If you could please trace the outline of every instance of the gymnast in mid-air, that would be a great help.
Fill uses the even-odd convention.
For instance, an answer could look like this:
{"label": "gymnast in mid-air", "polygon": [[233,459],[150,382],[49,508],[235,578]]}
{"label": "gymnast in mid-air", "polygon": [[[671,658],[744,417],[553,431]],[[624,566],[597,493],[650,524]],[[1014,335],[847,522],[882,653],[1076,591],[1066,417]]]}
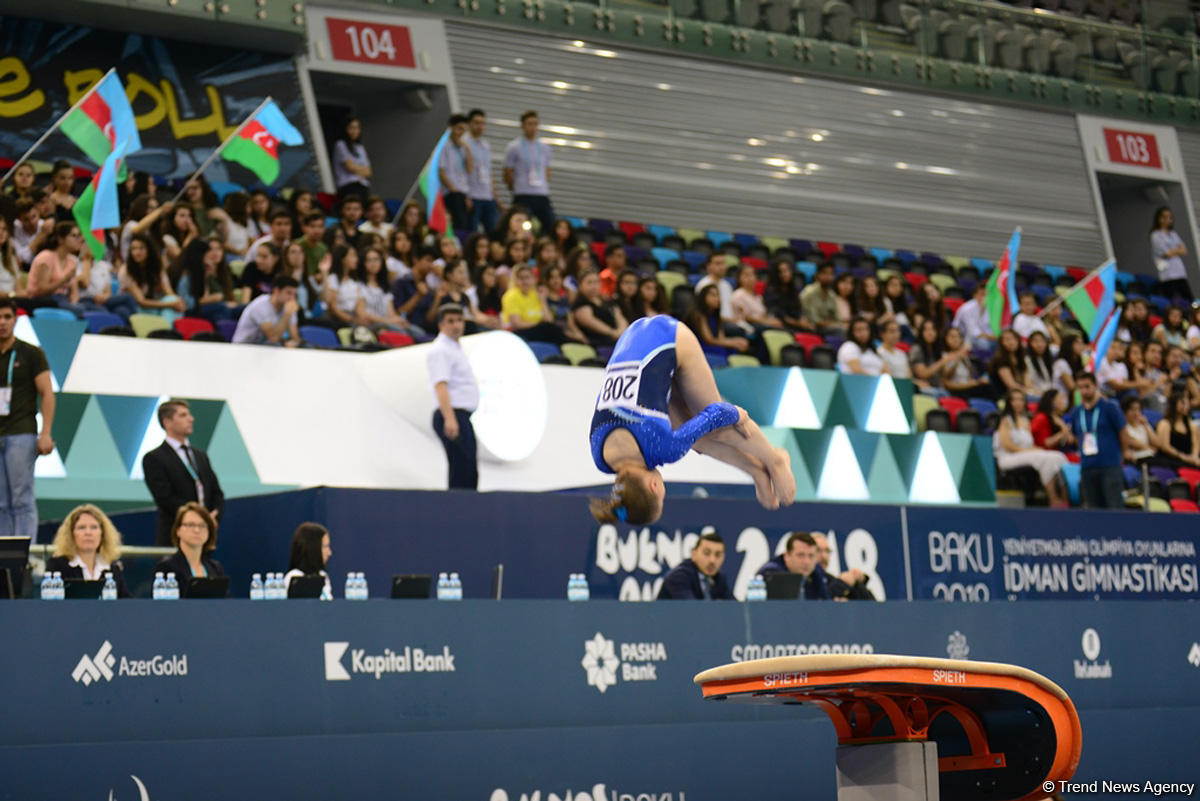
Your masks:
{"label": "gymnast in mid-air", "polygon": [[737,406],[721,401],[714,377],[700,344],[690,329],[668,314],[635,320],[619,338],[606,368],[591,425],[590,448],[597,468],[616,475],[611,497],[591,500],[591,513],[600,522],[652,523],[661,517],[665,490],[659,466],[680,460],[691,449],[746,471],[752,478],[760,505],[772,510],[793,503],[795,482],[787,452],[771,445],[757,425]]}

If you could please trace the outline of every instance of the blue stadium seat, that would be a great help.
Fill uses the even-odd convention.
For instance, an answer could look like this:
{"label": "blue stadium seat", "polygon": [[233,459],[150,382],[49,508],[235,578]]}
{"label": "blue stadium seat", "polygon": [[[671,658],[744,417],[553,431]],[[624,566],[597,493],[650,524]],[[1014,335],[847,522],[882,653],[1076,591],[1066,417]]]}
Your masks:
{"label": "blue stadium seat", "polygon": [[794,250],[799,259],[807,259],[810,254],[812,254],[815,248],[811,241],[803,239],[794,239],[789,239],[789,244],[792,250]]}
{"label": "blue stadium seat", "polygon": [[1081,471],[1081,465],[1068,462],[1062,466],[1061,471],[1064,479],[1067,485],[1070,502],[1073,506],[1077,506],[1081,505],[1080,485]]}
{"label": "blue stadium seat", "polygon": [[870,254],[875,257],[878,263],[881,265],[888,259],[893,257],[893,251],[885,248],[872,247],[868,249]]}
{"label": "blue stadium seat", "polygon": [[704,254],[693,251],[685,251],[682,255],[684,259],[688,262],[691,272],[695,273],[701,271],[705,266],[708,257]]}
{"label": "blue stadium seat", "polygon": [[906,268],[914,261],[917,259],[917,255],[913,251],[905,250],[896,250],[892,256],[904,264]]}
{"label": "blue stadium seat", "polygon": [[672,248],[656,247],[651,250],[651,254],[660,264],[663,270],[667,269],[670,262],[678,259],[680,254]]}
{"label": "blue stadium seat", "polygon": [[730,233],[715,231],[707,231],[706,236],[712,243],[714,248],[718,249],[725,243],[734,240]]}
{"label": "blue stadium seat", "polygon": [[527,344],[539,362],[543,362],[545,358],[553,356],[562,356],[561,351],[559,347],[551,343],[529,341]]}
{"label": "blue stadium seat", "polygon": [[733,239],[742,249],[744,253],[750,248],[760,244],[760,239],[756,235],[741,233],[734,233]]}
{"label": "blue stadium seat", "polygon": [[239,184],[226,181],[210,181],[209,184],[212,189],[217,195],[219,201],[223,203],[225,196],[235,192],[246,192],[245,188]]}
{"label": "blue stadium seat", "polygon": [[1127,287],[1129,285],[1136,282],[1136,277],[1133,273],[1125,271],[1118,271],[1116,275],[1116,280],[1119,288]]}
{"label": "blue stadium seat", "polygon": [[1169,299],[1160,295],[1152,294],[1148,299],[1151,305],[1159,316],[1164,315],[1166,310],[1170,303]]}
{"label": "blue stadium seat", "polygon": [[387,210],[388,220],[395,218],[398,214],[403,205],[403,199],[395,198],[385,199],[385,207]]}
{"label": "blue stadium seat", "polygon": [[640,260],[649,256],[650,252],[645,248],[633,246],[625,246],[625,250],[628,264],[634,268]]}
{"label": "blue stadium seat", "polygon": [[1143,415],[1152,428],[1157,427],[1158,423],[1163,419],[1163,413],[1156,410],[1143,408]]}
{"label": "blue stadium seat", "polygon": [[1036,283],[1031,289],[1037,300],[1039,306],[1045,306],[1048,300],[1055,296],[1054,288]]}
{"label": "blue stadium seat", "polygon": [[559,219],[565,219],[570,223],[573,229],[587,227],[587,222],[584,218],[567,215],[561,215]]}
{"label": "blue stadium seat", "polygon": [[676,235],[676,229],[670,226],[658,225],[647,225],[647,231],[654,236],[661,243],[664,237]]}
{"label": "blue stadium seat", "polygon": [[97,312],[85,312],[84,317],[87,333],[98,333],[105,328],[113,326],[123,326],[127,323],[121,318],[113,313],[95,311]]}
{"label": "blue stadium seat", "polygon": [[1141,274],[1137,274],[1135,277],[1137,283],[1141,284],[1143,288],[1147,291],[1159,282],[1155,275]]}
{"label": "blue stadium seat", "polygon": [[614,225],[612,221],[599,218],[590,218],[587,226],[593,229],[602,241],[605,235],[614,229]]}
{"label": "blue stadium seat", "polygon": [[1043,265],[1043,270],[1051,279],[1052,283],[1057,283],[1058,279],[1066,275],[1067,275],[1065,268],[1060,266],[1046,264],[1048,265]]}
{"label": "blue stadium seat", "polygon": [[980,414],[986,417],[987,414],[998,411],[997,404],[992,400],[981,398],[972,398],[968,401],[970,408],[980,411]]}
{"label": "blue stadium seat", "polygon": [[37,319],[53,319],[73,321],[79,319],[74,313],[66,309],[62,309],[51,307],[34,308],[33,317]]}
{"label": "blue stadium seat", "polygon": [[311,345],[321,347],[336,348],[340,346],[340,342],[336,333],[330,329],[319,326],[300,326],[299,331],[302,341]]}
{"label": "blue stadium seat", "polygon": [[972,258],[970,261],[972,265],[978,269],[981,274],[994,268],[995,264],[992,260],[980,258]]}
{"label": "blue stadium seat", "polygon": [[806,284],[811,283],[814,279],[817,265],[810,261],[801,261],[796,263],[795,268],[796,272],[804,276]]}
{"label": "blue stadium seat", "polygon": [[1126,488],[1130,488],[1138,485],[1141,481],[1141,472],[1139,468],[1128,465],[1124,465],[1122,468],[1123,481]]}

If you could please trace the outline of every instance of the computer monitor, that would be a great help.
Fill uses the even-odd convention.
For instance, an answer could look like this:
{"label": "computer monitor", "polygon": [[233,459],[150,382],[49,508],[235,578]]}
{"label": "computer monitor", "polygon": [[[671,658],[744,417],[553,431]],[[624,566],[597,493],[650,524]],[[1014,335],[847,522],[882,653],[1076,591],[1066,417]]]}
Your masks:
{"label": "computer monitor", "polygon": [[392,585],[390,597],[394,599],[429,599],[432,587],[432,575],[394,575]]}
{"label": "computer monitor", "polygon": [[763,575],[768,600],[797,600],[805,577],[800,574],[788,572],[776,572]]}
{"label": "computer monitor", "polygon": [[28,563],[28,556],[32,537],[0,537],[0,599],[16,599],[22,596],[24,589],[24,579]]}
{"label": "computer monitor", "polygon": [[319,599],[324,588],[326,579],[323,575],[316,574],[293,577],[289,583],[287,598],[292,599]]}
{"label": "computer monitor", "polygon": [[227,576],[219,576],[217,577],[192,577],[188,579],[186,584],[182,588],[181,597],[189,599],[222,599],[228,596],[231,579]]}
{"label": "computer monitor", "polygon": [[87,599],[97,599],[101,598],[104,584],[104,580],[90,580],[79,578],[64,578],[64,598],[68,600]]}

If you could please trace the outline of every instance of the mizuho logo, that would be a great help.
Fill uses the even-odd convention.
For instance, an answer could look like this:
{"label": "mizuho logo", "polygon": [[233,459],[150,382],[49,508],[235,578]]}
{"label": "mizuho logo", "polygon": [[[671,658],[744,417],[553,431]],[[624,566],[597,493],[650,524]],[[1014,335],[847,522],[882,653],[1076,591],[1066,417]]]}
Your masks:
{"label": "mizuho logo", "polygon": [[112,653],[112,644],[106,640],[92,658],[84,654],[75,667],[71,675],[75,682],[81,682],[86,686],[98,681],[102,678],[106,681],[111,681],[114,676],[112,668],[116,661]]}

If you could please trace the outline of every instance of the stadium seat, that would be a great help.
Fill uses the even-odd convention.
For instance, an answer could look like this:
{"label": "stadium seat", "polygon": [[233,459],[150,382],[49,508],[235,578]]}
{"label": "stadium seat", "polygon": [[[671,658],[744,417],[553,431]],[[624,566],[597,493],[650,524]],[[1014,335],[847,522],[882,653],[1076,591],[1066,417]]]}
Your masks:
{"label": "stadium seat", "polygon": [[1181,478],[1175,478],[1166,483],[1167,495],[1168,501],[1177,499],[1189,501],[1193,500],[1193,494],[1191,486],[1187,481]]}
{"label": "stadium seat", "polygon": [[646,233],[646,226],[640,223],[625,221],[618,221],[618,227],[625,235],[628,241],[632,242],[636,235],[642,233]]}
{"label": "stadium seat", "polygon": [[[545,359],[549,357],[558,356],[562,355],[560,348],[552,343],[529,341],[526,343],[540,363],[545,363]],[[381,341],[383,341],[382,334]]]}
{"label": "stadium seat", "polygon": [[811,368],[831,370],[836,368],[836,358],[835,351],[829,345],[823,345],[812,348],[809,352],[809,359]]}
{"label": "stadium seat", "polygon": [[237,325],[236,321],[230,320],[218,320],[216,324],[216,331],[227,341],[231,341],[236,330]]}
{"label": "stadium seat", "polygon": [[577,366],[586,359],[594,359],[598,358],[597,354],[594,348],[589,345],[573,342],[566,342],[561,347],[562,353],[572,364]]}
{"label": "stadium seat", "polygon": [[1069,462],[1060,469],[1068,490],[1069,503],[1074,506],[1079,506],[1081,503],[1080,482],[1081,478],[1081,468],[1079,464]]}
{"label": "stadium seat", "polygon": [[893,253],[890,249],[875,247],[871,247],[867,250],[876,260],[877,264],[881,265],[889,259],[893,257]]}
{"label": "stadium seat", "polygon": [[814,280],[817,266],[814,262],[808,261],[798,261],[795,265],[795,271],[804,277],[806,286]]}
{"label": "stadium seat", "polygon": [[32,316],[36,319],[49,319],[73,321],[79,319],[72,311],[53,307],[41,307],[33,309]]}
{"label": "stadium seat", "polygon": [[339,335],[326,327],[308,325],[299,327],[299,333],[303,342],[316,347],[327,348],[336,348],[340,346]]}
{"label": "stadium seat", "polygon": [[761,366],[761,362],[755,357],[748,354],[733,353],[728,355],[727,360],[727,366],[732,367],[756,367]]}
{"label": "stadium seat", "polygon": [[[953,297],[948,295],[943,298],[943,304],[951,315],[955,314],[959,308],[966,301],[962,298],[958,297]],[[952,290],[946,290],[947,292]]]}
{"label": "stadium seat", "polygon": [[1169,483],[1178,479],[1178,475],[1174,469],[1167,467],[1151,465],[1148,472],[1152,479],[1158,482],[1162,485],[1163,489],[1162,497],[1167,498],[1165,488]]}
{"label": "stadium seat", "polygon": [[841,251],[841,246],[837,243],[826,241],[817,241],[816,246],[825,259],[832,259],[835,255]]}
{"label": "stadium seat", "polygon": [[951,415],[942,409],[932,409],[927,414],[925,420],[926,430],[940,432],[952,432],[952,424]]}
{"label": "stadium seat", "polygon": [[805,349],[799,345],[793,344],[784,346],[780,351],[780,366],[787,367],[804,367],[808,364]]}
{"label": "stadium seat", "polygon": [[714,249],[719,249],[727,243],[733,241],[733,236],[729,233],[717,231],[707,231],[705,237],[711,242]]}
{"label": "stadium seat", "polygon": [[685,228],[678,228],[676,234],[683,239],[685,243],[690,243],[697,240],[703,240],[707,241],[704,231],[699,229]]}
{"label": "stadium seat", "polygon": [[802,260],[810,257],[815,249],[811,241],[803,239],[797,239],[793,238],[789,240],[789,246],[796,254],[798,258]]}
{"label": "stadium seat", "polygon": [[683,275],[677,272],[664,270],[656,273],[656,279],[663,288],[665,297],[671,297],[675,289],[679,286],[687,283],[687,278]]}
{"label": "stadium seat", "polygon": [[962,409],[957,412],[955,423],[955,429],[958,433],[977,435],[983,433],[983,419],[979,412],[973,409]]}
{"label": "stadium seat", "polygon": [[789,332],[773,329],[767,329],[762,332],[762,339],[769,356],[770,364],[777,366],[781,365],[780,355],[782,348],[795,343],[793,335]]}
{"label": "stadium seat", "polygon": [[915,291],[920,289],[921,285],[925,283],[929,278],[925,275],[911,270],[903,274],[904,278],[912,288]]}
{"label": "stadium seat", "polygon": [[680,259],[680,253],[674,249],[663,247],[655,247],[650,250],[651,255],[659,262],[661,269],[666,270],[671,262]]}
{"label": "stadium seat", "polygon": [[212,323],[205,319],[192,317],[184,317],[174,321],[174,327],[185,340],[191,340],[197,333],[206,332],[214,332],[214,327]]}
{"label": "stadium seat", "polygon": [[663,245],[663,240],[667,237],[671,237],[676,235],[676,229],[670,226],[658,225],[649,225],[647,228],[648,232],[654,236],[658,240],[659,245]]}
{"label": "stadium seat", "polygon": [[692,250],[687,250],[682,255],[684,259],[688,263],[691,273],[695,274],[701,272],[708,260],[708,254]]}
{"label": "stadium seat", "polygon": [[1173,499],[1168,502],[1171,508],[1174,512],[1192,513],[1196,513],[1200,512],[1200,507],[1193,501],[1182,499]]}
{"label": "stadium seat", "polygon": [[84,312],[84,318],[86,325],[86,333],[96,334],[111,326],[124,326],[126,322],[114,313],[98,312]]}
{"label": "stadium seat", "polygon": [[971,398],[968,402],[970,408],[977,410],[983,415],[998,411],[997,404],[992,400],[981,398]]}
{"label": "stadium seat", "polygon": [[936,399],[928,395],[917,393],[913,395],[913,410],[919,431],[926,431],[926,417],[929,412],[938,409],[938,404]]}
{"label": "stadium seat", "polygon": [[671,315],[681,320],[687,317],[695,307],[695,293],[693,287],[689,284],[685,283],[678,286],[670,293],[671,301]]}
{"label": "stadium seat", "polygon": [[146,337],[153,331],[170,329],[170,325],[166,319],[160,316],[152,314],[138,314],[130,315],[129,324],[137,337]]}
{"label": "stadium seat", "polygon": [[382,331],[377,336],[380,343],[390,348],[403,347],[413,344],[415,340],[410,335],[399,332],[387,331]]}
{"label": "stadium seat", "polygon": [[800,345],[806,352],[817,346],[824,344],[824,339],[819,335],[811,333],[802,332],[794,333],[794,339],[797,345]]}
{"label": "stadium seat", "polygon": [[1193,499],[1197,499],[1198,490],[1196,485],[1200,484],[1200,470],[1192,468],[1180,468],[1178,472],[1181,479],[1187,482],[1191,490]]}

